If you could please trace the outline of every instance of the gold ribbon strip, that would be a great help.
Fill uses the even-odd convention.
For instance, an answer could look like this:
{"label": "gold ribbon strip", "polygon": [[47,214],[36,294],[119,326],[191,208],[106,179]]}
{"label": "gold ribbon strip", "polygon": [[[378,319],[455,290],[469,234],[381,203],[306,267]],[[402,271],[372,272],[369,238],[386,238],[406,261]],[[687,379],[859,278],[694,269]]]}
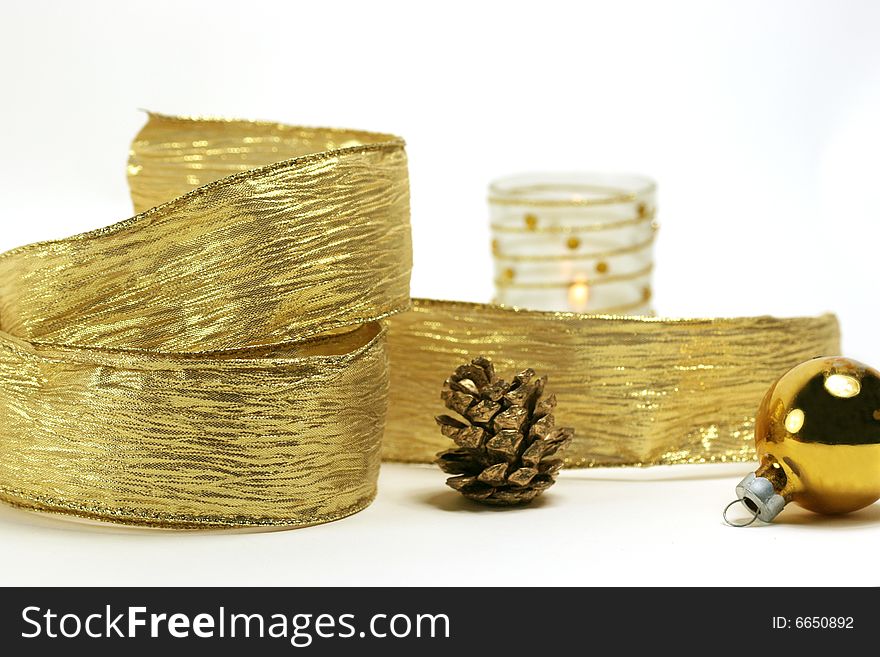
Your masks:
{"label": "gold ribbon strip", "polygon": [[839,352],[839,327],[833,314],[814,318],[667,319],[643,317],[593,317],[575,314],[529,311],[458,302],[415,300],[412,311],[390,318],[391,395],[383,453],[386,459],[415,462],[432,460],[435,453],[450,446],[432,420],[432,410],[438,408],[440,378],[480,353],[492,359],[499,374],[508,376],[528,366],[548,376],[548,389],[557,395],[556,422],[575,428],[575,438],[564,454],[568,467],[625,466],[754,460],[753,427],[755,411],[768,386],[790,367],[813,356]]}
{"label": "gold ribbon strip", "polygon": [[837,321],[831,316],[809,319],[661,320],[527,312],[482,305],[421,300],[391,320],[387,355],[385,318],[407,309],[411,261],[406,160],[402,140],[389,135],[252,122],[152,116],[133,144],[128,176],[138,215],[116,225],[62,240],[21,247],[0,256],[0,498],[20,506],[118,522],[173,527],[304,525],[340,518],[364,508],[374,496],[383,431],[385,458],[428,462],[445,444],[432,422],[442,381],[459,363],[482,353],[495,359],[501,372],[532,366],[550,375],[550,386],[559,396],[558,420],[578,431],[567,458],[572,467],[750,459],[752,414],[765,387],[787,368],[810,356],[838,352]]}
{"label": "gold ribbon strip", "polygon": [[129,175],[137,216],[110,227],[62,240],[25,246],[0,256],[0,495],[13,504],[107,520],[174,527],[308,524],[340,518],[364,508],[374,497],[385,417],[388,372],[382,318],[409,306],[410,245],[407,168],[403,142],[397,137],[359,132],[289,127],[266,123],[179,119],[153,115],[133,144]]}

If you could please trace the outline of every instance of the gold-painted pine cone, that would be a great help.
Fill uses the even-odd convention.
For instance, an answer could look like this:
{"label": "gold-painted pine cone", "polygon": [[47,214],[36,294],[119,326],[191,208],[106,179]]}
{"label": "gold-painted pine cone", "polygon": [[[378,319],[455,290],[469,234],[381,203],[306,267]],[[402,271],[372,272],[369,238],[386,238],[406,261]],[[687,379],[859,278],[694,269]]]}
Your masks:
{"label": "gold-painted pine cone", "polygon": [[514,505],[528,503],[555,483],[556,476],[564,461],[556,455],[571,442],[574,432],[571,428],[554,426],[553,410],[557,402],[554,394],[542,398],[547,377],[536,378],[534,370],[526,369],[515,376],[512,383],[499,379],[490,360],[484,357],[479,357],[460,367],[445,381],[441,396],[446,407],[461,416],[463,420],[447,415],[435,417],[443,435],[453,440],[458,447],[437,454],[437,463],[444,472],[453,475],[445,483],[469,499],[492,505]]}

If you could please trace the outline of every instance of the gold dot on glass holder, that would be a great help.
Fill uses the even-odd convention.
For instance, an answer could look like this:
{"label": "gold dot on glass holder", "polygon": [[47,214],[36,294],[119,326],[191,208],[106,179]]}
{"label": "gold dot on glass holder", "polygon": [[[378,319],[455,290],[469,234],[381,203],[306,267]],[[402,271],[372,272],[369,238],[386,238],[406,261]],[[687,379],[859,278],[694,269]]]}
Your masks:
{"label": "gold dot on glass holder", "polygon": [[532,213],[525,215],[524,219],[526,226],[530,230],[536,230],[538,222],[538,217]]}
{"label": "gold dot on glass holder", "polygon": [[601,273],[603,274],[609,272],[609,266],[607,262],[603,261],[598,261],[595,266],[596,273]]}
{"label": "gold dot on glass holder", "polygon": [[502,274],[504,279],[509,281],[514,279],[515,277],[515,271],[511,268],[506,268],[503,272]]}
{"label": "gold dot on glass holder", "polygon": [[570,250],[575,250],[580,247],[581,241],[579,238],[573,236],[568,238],[566,245]]}
{"label": "gold dot on glass holder", "polygon": [[648,209],[646,203],[639,203],[637,207],[638,217],[641,218],[645,218],[648,213]]}
{"label": "gold dot on glass holder", "polygon": [[497,255],[500,251],[499,243],[497,239],[493,239],[491,243],[491,247],[492,251],[493,254]]}
{"label": "gold dot on glass holder", "polygon": [[645,286],[642,291],[642,295],[643,301],[647,302],[651,299],[652,295],[652,291],[650,286]]}

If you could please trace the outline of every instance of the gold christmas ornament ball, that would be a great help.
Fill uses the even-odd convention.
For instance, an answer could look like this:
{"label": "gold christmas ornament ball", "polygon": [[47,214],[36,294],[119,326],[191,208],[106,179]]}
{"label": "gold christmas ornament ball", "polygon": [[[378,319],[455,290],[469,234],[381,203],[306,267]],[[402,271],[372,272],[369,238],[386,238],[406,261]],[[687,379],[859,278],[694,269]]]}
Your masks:
{"label": "gold christmas ornament ball", "polygon": [[828,514],[846,513],[865,507],[880,499],[880,372],[852,359],[840,357],[823,357],[806,361],[784,374],[767,392],[756,415],[755,434],[756,448],[761,464],[754,476],[766,478],[786,503],[792,501],[811,511]]}

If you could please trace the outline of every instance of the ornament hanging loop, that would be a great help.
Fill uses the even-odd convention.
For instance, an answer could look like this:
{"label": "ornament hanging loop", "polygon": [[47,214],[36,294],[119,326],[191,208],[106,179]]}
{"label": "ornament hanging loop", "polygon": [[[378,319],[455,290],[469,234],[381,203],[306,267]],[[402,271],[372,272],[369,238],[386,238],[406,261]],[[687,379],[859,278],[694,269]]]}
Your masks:
{"label": "ornament hanging loop", "polygon": [[[758,513],[747,506],[742,498],[738,498],[729,503],[724,509],[722,514],[725,523],[732,527],[747,527],[754,523],[758,518]],[[743,507],[747,509],[753,516],[748,521],[741,523],[732,522],[728,517],[728,511],[733,505],[738,503],[741,503]]]}

